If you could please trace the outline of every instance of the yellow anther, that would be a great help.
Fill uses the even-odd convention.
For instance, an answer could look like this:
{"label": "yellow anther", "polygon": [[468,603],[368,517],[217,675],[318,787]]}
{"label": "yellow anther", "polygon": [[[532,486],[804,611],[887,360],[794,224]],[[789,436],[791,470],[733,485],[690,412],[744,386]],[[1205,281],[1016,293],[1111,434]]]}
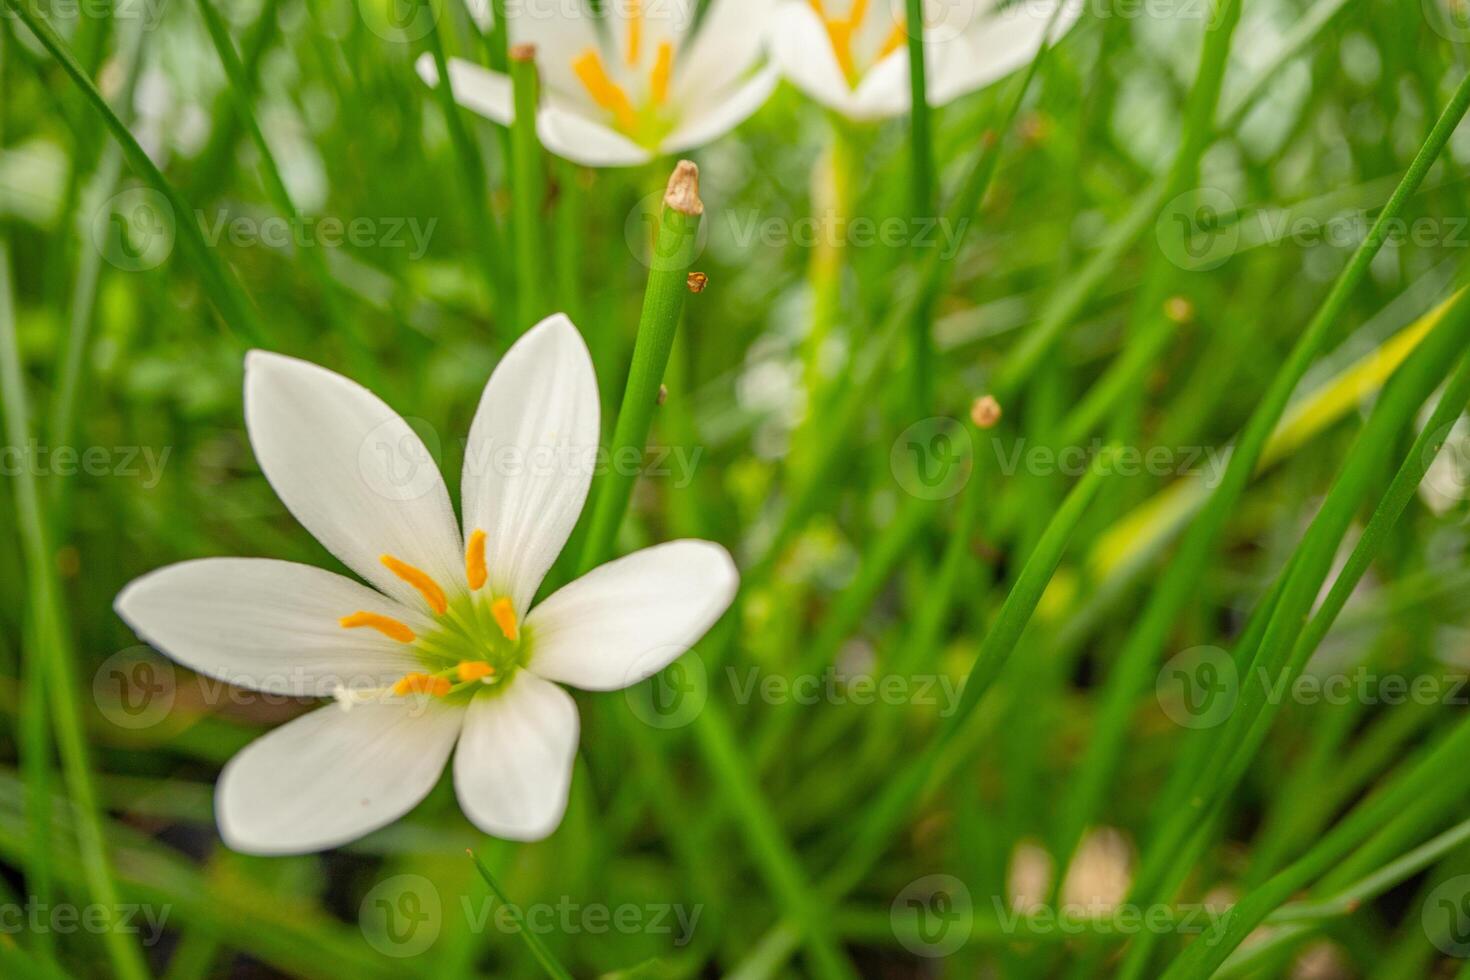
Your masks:
{"label": "yellow anther", "polygon": [[636,67],[639,63],[641,52],[641,45],[643,30],[643,14],[640,0],[629,0],[628,11],[628,25],[626,59],[629,67]]}
{"label": "yellow anther", "polygon": [[426,573],[390,555],[380,555],[380,561],[395,575],[421,593],[426,601],[436,614],[443,615],[447,609],[447,602],[444,592]]}
{"label": "yellow anther", "polygon": [[573,70],[596,104],[613,114],[619,127],[626,132],[633,132],[637,126],[637,113],[626,92],[609,77],[597,48],[590,48],[573,60]]}
{"label": "yellow anther", "polygon": [[472,662],[466,661],[458,664],[456,669],[458,678],[462,682],[469,682],[481,680],[495,673],[495,669],[488,663],[482,661]]}
{"label": "yellow anther", "polygon": [[406,696],[412,694],[426,694],[441,698],[451,691],[451,683],[445,678],[416,672],[408,674],[395,683],[393,687],[393,693],[398,696]]}
{"label": "yellow anther", "polygon": [[363,611],[359,611],[339,619],[339,626],[348,629],[367,627],[377,630],[392,639],[402,643],[412,643],[415,639],[415,632],[405,624],[388,616]]}
{"label": "yellow anther", "polygon": [[506,639],[515,642],[519,636],[519,631],[517,617],[511,600],[507,598],[501,598],[494,601],[490,607],[492,615]]}
{"label": "yellow anther", "polygon": [[[834,54],[844,75],[850,84],[855,85],[860,75],[853,47],[854,38],[858,35],[868,15],[869,0],[853,0],[845,17],[839,17],[828,13],[822,0],[810,0],[812,7],[824,25],[832,45]],[[879,59],[897,48],[891,34]],[[895,32],[902,44],[903,29],[900,25]]]}
{"label": "yellow anther", "polygon": [[486,583],[487,577],[485,550],[486,535],[484,531],[477,529],[470,535],[466,550],[466,569],[468,584],[472,591],[480,589]]}
{"label": "yellow anther", "polygon": [[660,43],[656,62],[652,71],[650,86],[651,97],[655,103],[661,105],[667,102],[673,68],[674,50],[672,42],[666,40]]}
{"label": "yellow anther", "polygon": [[836,58],[843,73],[850,83],[857,79],[857,71],[852,49],[853,27],[848,21],[828,21],[826,25]]}

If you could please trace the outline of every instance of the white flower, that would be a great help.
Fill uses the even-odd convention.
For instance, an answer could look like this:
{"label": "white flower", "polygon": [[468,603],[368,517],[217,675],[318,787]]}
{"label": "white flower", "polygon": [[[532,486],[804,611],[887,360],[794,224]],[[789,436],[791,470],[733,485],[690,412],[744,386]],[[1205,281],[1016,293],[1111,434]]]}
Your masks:
{"label": "white flower", "polygon": [[[571,161],[593,167],[637,166],[663,155],[677,155],[713,141],[739,125],[764,104],[778,82],[775,67],[763,64],[763,35],[773,0],[714,0],[696,27],[698,0],[607,0],[602,17],[592,14],[580,0],[523,0],[508,23],[511,43],[533,45],[543,87],[536,129],[545,148]],[[451,59],[449,69],[454,95],[463,106],[507,126],[515,116],[510,78],[467,61]],[[420,75],[431,86],[439,83],[434,58],[424,54],[416,64]]]}
{"label": "white flower", "polygon": [[464,812],[484,832],[518,841],[544,838],[558,826],[566,805],[580,728],[575,703],[554,681],[589,691],[614,691],[650,677],[688,649],[722,615],[733,599],[739,576],[726,550],[709,542],[681,541],[654,546],[600,567],[531,608],[532,598],[570,535],[586,499],[599,439],[598,387],[586,345],[569,319],[555,315],[529,332],[506,354],[487,384],[470,432],[462,481],[463,536],[442,478],[419,437],[389,406],[358,384],[313,364],[257,350],[246,357],[245,408],[249,436],[263,471],[287,507],[322,544],[369,585],[309,566],[263,559],[205,559],[167,567],[131,583],[116,599],[117,612],[147,641],[193,670],[251,689],[295,696],[336,696],[341,703],[320,708],[255,741],[226,765],[217,788],[217,817],[224,840],[236,850],[264,854],[304,853],[338,846],[391,823],[416,806],[435,784],[456,744],[453,780]]}
{"label": "white flower", "polygon": [[[853,120],[870,121],[906,114],[912,105],[905,0],[782,0],[776,11],[771,30],[771,54],[784,76],[813,99]],[[1035,57],[1058,2],[1066,2],[1051,33],[1053,41],[1066,33],[1082,13],[1082,0],[1022,0],[1002,9],[999,0],[925,0],[926,102],[938,107],[1003,77],[1028,64]]]}

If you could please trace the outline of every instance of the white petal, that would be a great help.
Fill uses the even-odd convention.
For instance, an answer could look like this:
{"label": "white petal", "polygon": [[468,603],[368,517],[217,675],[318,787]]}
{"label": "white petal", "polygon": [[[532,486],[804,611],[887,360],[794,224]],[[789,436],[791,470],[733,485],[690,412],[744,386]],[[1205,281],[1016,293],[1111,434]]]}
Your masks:
{"label": "white petal", "polygon": [[779,75],[775,67],[771,65],[718,100],[712,100],[701,109],[697,118],[688,118],[663,142],[662,151],[667,154],[679,154],[714,141],[737,127],[764,105],[778,82]]}
{"label": "white petal", "polygon": [[[1054,3],[1028,0],[986,17],[978,24],[950,42],[930,44],[933,83],[929,86],[928,99],[931,105],[943,105],[965,94],[975,91],[1028,65],[1036,56],[1056,7]],[[1062,37],[1078,20],[1083,10],[1082,0],[1066,0],[1066,5],[1058,15],[1050,36],[1053,42]]]}
{"label": "white petal", "polygon": [[723,92],[745,76],[762,56],[767,30],[777,0],[713,0],[693,38],[676,56],[673,92]]}
{"label": "white petal", "polygon": [[324,707],[291,722],[253,742],[231,760],[220,775],[216,797],[217,821],[226,844],[240,852],[267,855],[310,853],[340,846],[393,822],[416,806],[436,784],[465,718],[464,709],[415,699],[405,702],[358,705],[348,712],[337,706]]}
{"label": "white petal", "polygon": [[463,549],[445,485],[436,464],[416,433],[382,400],[358,384],[312,363],[253,350],[246,359],[245,414],[250,438],[261,468],[288,509],[333,555],[381,590],[414,609],[429,610],[423,596],[381,564],[380,557],[389,554],[429,575],[450,596],[463,590]]}
{"label": "white petal", "polygon": [[574,700],[560,688],[522,669],[504,690],[479,694],[470,705],[454,763],[454,782],[462,809],[475,825],[490,835],[512,840],[531,841],[548,837],[560,823],[566,807],[579,734],[579,721]]}
{"label": "white petal", "polygon": [[[508,127],[514,120],[514,100],[511,80],[506,76],[461,59],[453,58],[448,61],[449,76],[453,95],[457,103],[485,117]],[[431,87],[439,85],[437,66],[432,54],[426,52],[416,61],[416,68],[423,81]]]}
{"label": "white petal", "polygon": [[845,114],[852,108],[852,93],[834,52],[825,26],[810,5],[802,0],[788,0],[778,6],[773,16],[771,35],[771,53],[782,74],[798,88],[820,103]]}
{"label": "white petal", "polygon": [[325,570],[285,561],[219,558],[191,561],[163,568],[132,582],[116,597],[115,609],[140,637],[186,667],[240,687],[293,696],[329,696],[338,685],[354,689],[383,686],[420,667],[409,647],[372,629],[343,629],[338,620],[360,610],[392,617],[420,633],[432,627],[427,619],[365,586]]}
{"label": "white petal", "polygon": [[589,118],[563,105],[547,104],[538,113],[538,134],[546,149],[567,160],[585,166],[599,168],[639,166],[654,159],[651,152],[605,124]]}
{"label": "white petal", "polygon": [[533,650],[528,669],[545,678],[591,691],[620,690],[653,675],[689,649],[726,612],[738,588],[738,573],[726,549],[709,542],[688,540],[667,543],[640,551],[600,567],[556,592],[533,610],[525,625]]}
{"label": "white petal", "polygon": [[890,55],[868,70],[858,85],[851,114],[854,119],[872,121],[904,114],[909,111],[912,103],[908,51],[902,49]]}
{"label": "white petal", "polygon": [[497,366],[484,391],[466,445],[462,490],[466,537],[481,529],[486,533],[486,559],[491,595],[511,597],[518,615],[524,616],[541,582],[567,541],[585,502],[593,472],[600,435],[600,413],[596,377],[585,342],[567,316],[558,315],[545,320],[516,342]]}

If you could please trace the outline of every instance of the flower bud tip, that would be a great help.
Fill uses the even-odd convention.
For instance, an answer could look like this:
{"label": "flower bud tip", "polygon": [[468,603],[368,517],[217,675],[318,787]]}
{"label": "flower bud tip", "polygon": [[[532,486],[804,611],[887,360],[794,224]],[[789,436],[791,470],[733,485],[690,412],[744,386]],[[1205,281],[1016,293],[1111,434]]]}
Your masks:
{"label": "flower bud tip", "polygon": [[697,165],[687,160],[682,160],[677,165],[668,183],[665,198],[666,205],[683,214],[690,216],[698,216],[703,214],[704,206],[699,194],[699,171]]}

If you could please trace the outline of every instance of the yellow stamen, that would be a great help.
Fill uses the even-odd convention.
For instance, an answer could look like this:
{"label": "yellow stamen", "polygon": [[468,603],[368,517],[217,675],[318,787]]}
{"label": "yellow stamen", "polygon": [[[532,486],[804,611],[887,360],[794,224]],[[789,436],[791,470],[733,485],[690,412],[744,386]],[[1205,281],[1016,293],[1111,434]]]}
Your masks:
{"label": "yellow stamen", "polygon": [[420,592],[426,601],[436,614],[443,615],[447,609],[447,602],[444,592],[426,573],[390,555],[385,554],[380,557],[380,561],[395,575]]}
{"label": "yellow stamen", "polygon": [[491,613],[505,638],[513,642],[518,639],[519,633],[517,618],[511,600],[507,598],[501,598],[494,601],[491,605]]}
{"label": "yellow stamen", "polygon": [[458,663],[456,670],[461,682],[470,682],[483,679],[494,674],[495,670],[490,664],[482,661],[472,662],[466,662]]}
{"label": "yellow stamen", "polygon": [[637,126],[637,113],[626,92],[608,76],[600,54],[595,48],[589,48],[572,62],[574,72],[597,104],[613,114],[619,127],[626,132],[632,132]]}
{"label": "yellow stamen", "polygon": [[857,70],[852,48],[853,27],[850,22],[829,20],[826,25],[836,58],[845,77],[851,82],[857,78]]}
{"label": "yellow stamen", "polygon": [[660,43],[656,62],[653,69],[650,86],[651,97],[655,103],[661,105],[667,102],[673,65],[674,50],[672,42],[666,40]]}
{"label": "yellow stamen", "polygon": [[[825,26],[837,61],[850,84],[856,84],[859,74],[853,47],[854,38],[868,16],[869,0],[852,0],[846,17],[838,17],[827,13],[823,0],[810,0],[812,7]],[[885,46],[884,55],[896,49],[891,35]],[[900,26],[896,32],[902,41],[903,30]]]}
{"label": "yellow stamen", "polygon": [[907,44],[907,32],[906,23],[902,22],[896,24],[881,48],[878,58],[880,61],[887,57]]}
{"label": "yellow stamen", "polygon": [[636,67],[640,61],[643,22],[643,18],[640,0],[629,0],[627,47],[626,56],[627,64],[631,67]]}
{"label": "yellow stamen", "polygon": [[384,615],[363,611],[359,611],[339,619],[339,624],[342,628],[349,629],[365,627],[375,629],[392,639],[402,643],[412,643],[416,637],[412,629],[400,621]]}
{"label": "yellow stamen", "polygon": [[395,683],[393,687],[393,693],[398,696],[405,696],[411,694],[427,694],[438,697],[442,697],[450,693],[451,685],[447,679],[416,672],[408,674]]}
{"label": "yellow stamen", "polygon": [[484,531],[476,529],[470,536],[466,551],[466,570],[469,587],[473,591],[479,589],[486,583],[487,575],[485,552],[486,535]]}

